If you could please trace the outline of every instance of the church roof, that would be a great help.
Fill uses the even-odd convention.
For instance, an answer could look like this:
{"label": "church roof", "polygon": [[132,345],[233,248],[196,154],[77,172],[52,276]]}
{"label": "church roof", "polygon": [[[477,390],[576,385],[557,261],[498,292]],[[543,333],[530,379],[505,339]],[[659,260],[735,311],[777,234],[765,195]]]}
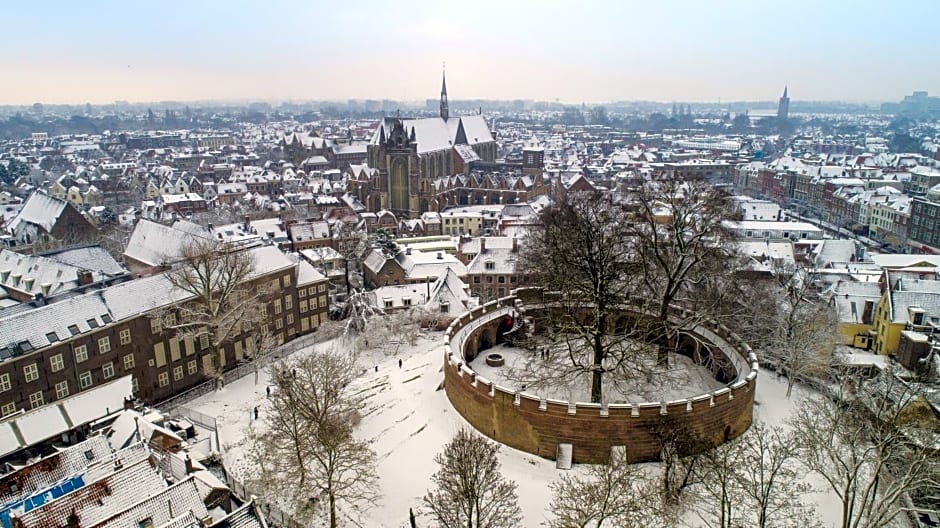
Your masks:
{"label": "church roof", "polygon": [[[495,141],[482,115],[472,115],[451,118],[446,121],[439,117],[415,119],[401,119],[408,138],[414,135],[418,154],[450,149],[459,143],[473,145]],[[371,144],[378,145],[383,134],[388,137],[394,127],[395,118],[385,118],[380,124],[371,140]],[[462,137],[458,141],[458,132],[463,129]]]}

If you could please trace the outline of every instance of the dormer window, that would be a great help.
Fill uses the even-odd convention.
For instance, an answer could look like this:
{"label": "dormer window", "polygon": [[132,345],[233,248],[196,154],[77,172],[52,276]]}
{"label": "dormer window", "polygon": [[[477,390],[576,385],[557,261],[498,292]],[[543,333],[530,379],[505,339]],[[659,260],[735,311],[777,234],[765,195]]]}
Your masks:
{"label": "dormer window", "polygon": [[494,270],[495,270],[495,262],[490,260],[489,260],[485,262],[485,269],[489,271]]}

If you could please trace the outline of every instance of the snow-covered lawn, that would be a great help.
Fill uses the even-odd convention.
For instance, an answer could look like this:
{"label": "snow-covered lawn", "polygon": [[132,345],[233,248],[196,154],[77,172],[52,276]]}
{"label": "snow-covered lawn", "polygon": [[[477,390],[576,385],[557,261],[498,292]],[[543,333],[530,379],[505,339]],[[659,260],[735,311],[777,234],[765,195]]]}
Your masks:
{"label": "snow-covered lawn", "polygon": [[[438,468],[433,458],[451,438],[456,428],[466,422],[454,411],[440,386],[443,379],[442,369],[444,353],[443,333],[418,334],[415,347],[402,343],[397,355],[385,356],[378,348],[359,357],[362,374],[349,389],[364,398],[357,435],[372,442],[378,461],[377,470],[383,497],[381,502],[371,505],[363,519],[366,527],[407,527],[409,506],[419,518],[419,526],[429,526],[427,520],[422,521],[422,498],[427,491],[431,476]],[[263,406],[268,379],[265,371],[256,386],[251,374],[191,403],[188,407],[217,418],[224,460],[227,468],[239,472],[252,470],[245,458],[245,439],[255,406]],[[560,474],[552,462],[502,446],[500,458],[504,475],[517,483],[525,527],[538,527],[548,518],[547,507],[550,501],[549,485]],[[797,386],[791,399],[785,398],[786,384],[772,373],[761,372],[757,385],[755,417],[771,425],[782,425],[794,412],[806,389]],[[832,494],[820,492],[813,496],[825,526],[837,526],[839,518],[839,506]],[[314,345],[323,349],[335,346],[334,341]],[[821,482],[812,475],[807,475],[814,485],[821,489]],[[695,514],[686,516],[691,522]]]}

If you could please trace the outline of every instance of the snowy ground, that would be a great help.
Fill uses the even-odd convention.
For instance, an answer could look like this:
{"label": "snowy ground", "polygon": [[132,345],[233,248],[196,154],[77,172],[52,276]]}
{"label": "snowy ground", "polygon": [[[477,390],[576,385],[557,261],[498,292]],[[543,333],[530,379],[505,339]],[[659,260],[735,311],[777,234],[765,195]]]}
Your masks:
{"label": "snowy ground", "polygon": [[[514,387],[545,398],[565,400],[575,402],[590,402],[591,376],[590,372],[583,372],[563,380],[553,379],[544,384],[530,378],[534,375],[544,380],[547,376],[538,376],[539,372],[546,369],[551,370],[557,361],[568,361],[562,344],[550,359],[542,359],[538,352],[521,347],[499,344],[476,357],[470,364],[471,368],[484,378],[504,387]],[[695,396],[719,389],[725,385],[715,380],[709,369],[696,365],[690,358],[677,354],[669,354],[669,366],[664,369],[657,366],[655,360],[655,350],[644,355],[643,374],[619,384],[607,383],[604,389],[605,401],[609,403],[635,403],[669,401]],[[506,364],[496,367],[486,365],[486,355],[499,352],[503,357]]]}
{"label": "snowy ground", "polygon": [[[397,355],[388,355],[377,349],[359,359],[363,372],[350,389],[363,396],[362,421],[357,430],[357,435],[372,442],[378,461],[377,471],[383,497],[380,502],[370,506],[361,526],[369,527],[408,527],[408,507],[414,508],[420,526],[429,526],[428,522],[422,522],[423,512],[421,499],[428,490],[431,475],[438,469],[433,459],[463,420],[451,407],[443,390],[438,390],[442,381],[443,337],[442,333],[418,334],[415,346],[401,345]],[[262,373],[259,383],[255,386],[253,376],[248,376],[191,403],[187,406],[217,418],[226,467],[244,471],[250,467],[245,458],[245,439],[254,408],[264,402],[268,374]],[[550,500],[549,484],[560,474],[552,462],[503,446],[500,457],[504,475],[517,483],[525,527],[538,527],[547,519],[546,510]],[[785,398],[786,385],[771,373],[763,372],[759,378],[755,417],[771,424],[783,424],[794,411],[804,390],[798,385],[791,400]],[[825,526],[837,526],[839,510],[834,497],[826,493],[817,493],[812,498],[819,506],[821,520]],[[316,345],[321,348],[333,347],[333,341]],[[810,475],[813,484],[821,488],[821,482]],[[694,524],[694,513],[686,517]]]}

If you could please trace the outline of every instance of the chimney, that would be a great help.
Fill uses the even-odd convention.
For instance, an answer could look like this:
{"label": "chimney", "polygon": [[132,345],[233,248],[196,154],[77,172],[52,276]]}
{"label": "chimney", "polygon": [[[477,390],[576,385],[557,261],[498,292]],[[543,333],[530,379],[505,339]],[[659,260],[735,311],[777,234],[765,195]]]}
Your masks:
{"label": "chimney", "polygon": [[51,288],[51,283],[43,283],[39,286],[41,287],[41,292],[43,296],[48,296],[49,292]]}
{"label": "chimney", "polygon": [[516,236],[513,236],[512,241],[512,252],[517,252],[518,248],[518,240]]}
{"label": "chimney", "polygon": [[480,237],[479,242],[480,252],[478,253],[482,254],[485,253],[485,237]]}
{"label": "chimney", "polygon": [[11,280],[12,286],[17,287],[18,287],[20,280],[22,276],[20,273],[15,273],[11,275]]}
{"label": "chimney", "polygon": [[441,252],[438,252],[436,258],[439,260],[443,260],[443,257]]}
{"label": "chimney", "polygon": [[9,269],[3,269],[5,270],[0,270],[0,282],[6,282],[6,281],[12,271]]}
{"label": "chimney", "polygon": [[24,291],[31,291],[35,281],[35,278],[29,277],[28,277],[23,280],[24,284]]}
{"label": "chimney", "polygon": [[191,474],[195,471],[193,463],[191,458],[188,452],[185,458],[185,468],[186,474]]}
{"label": "chimney", "polygon": [[212,232],[214,228],[213,224],[211,222],[207,224],[207,227],[208,231]]}
{"label": "chimney", "polygon": [[412,248],[409,246],[410,247],[406,247],[406,255],[411,255]]}
{"label": "chimney", "polygon": [[89,270],[79,270],[77,275],[78,279],[78,282],[80,286],[91,284],[93,281],[93,273]]}

